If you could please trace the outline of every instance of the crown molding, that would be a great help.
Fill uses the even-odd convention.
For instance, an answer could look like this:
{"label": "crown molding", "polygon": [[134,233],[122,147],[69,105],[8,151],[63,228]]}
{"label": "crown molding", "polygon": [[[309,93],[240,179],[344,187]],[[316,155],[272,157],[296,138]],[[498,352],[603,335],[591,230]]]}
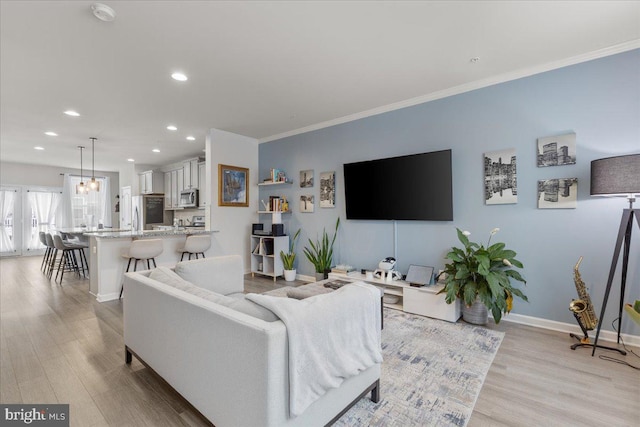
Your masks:
{"label": "crown molding", "polygon": [[428,102],[502,83],[585,62],[605,57],[640,48],[640,38],[630,41],[587,53],[540,65],[503,74],[472,82],[391,104],[334,119],[259,139],[259,143],[269,142],[345,123]]}

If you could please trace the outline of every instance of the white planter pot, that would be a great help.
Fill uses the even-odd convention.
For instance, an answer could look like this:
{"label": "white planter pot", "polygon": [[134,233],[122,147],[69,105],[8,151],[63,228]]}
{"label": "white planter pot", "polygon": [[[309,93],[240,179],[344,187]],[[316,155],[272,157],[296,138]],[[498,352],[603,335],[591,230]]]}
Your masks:
{"label": "white planter pot", "polygon": [[293,270],[284,270],[284,275],[285,281],[292,282],[290,281],[295,281],[296,277],[296,271],[295,269]]}

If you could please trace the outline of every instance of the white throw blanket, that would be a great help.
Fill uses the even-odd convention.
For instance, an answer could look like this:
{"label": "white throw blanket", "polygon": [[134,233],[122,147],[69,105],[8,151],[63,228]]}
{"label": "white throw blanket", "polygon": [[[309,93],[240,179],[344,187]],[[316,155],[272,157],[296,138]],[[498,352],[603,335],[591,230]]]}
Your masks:
{"label": "white throw blanket", "polygon": [[300,300],[256,294],[247,294],[246,298],[272,311],[284,322],[288,333],[289,355],[290,412],[293,417],[302,414],[306,408],[330,389],[339,387],[343,381],[382,361],[381,343],[380,292],[373,286],[360,282],[355,282],[330,293],[315,296]]}

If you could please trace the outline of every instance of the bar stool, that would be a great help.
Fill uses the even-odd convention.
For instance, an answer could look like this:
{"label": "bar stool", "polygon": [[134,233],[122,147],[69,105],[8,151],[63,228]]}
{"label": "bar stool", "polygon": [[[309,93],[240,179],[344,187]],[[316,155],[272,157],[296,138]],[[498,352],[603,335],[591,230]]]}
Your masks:
{"label": "bar stool", "polygon": [[40,230],[39,235],[39,239],[42,244],[46,247],[45,252],[43,255],[43,259],[41,265],[41,269],[44,273],[46,271],[46,267],[48,267],[49,262],[49,258],[52,253],[54,248],[50,247],[47,243],[46,237],[46,233]]}
{"label": "bar stool", "polygon": [[[83,249],[81,246],[73,244],[68,244],[63,241],[61,236],[56,234],[52,236],[52,237],[56,251],[63,251],[59,261],[55,279],[56,282],[59,274],[60,276],[60,283],[62,282],[65,271],[75,271],[80,277],[80,267],[74,251]],[[80,255],[80,266],[83,262],[82,255]],[[84,272],[84,265],[83,267],[83,274]]]}
{"label": "bar stool", "polygon": [[[163,241],[160,239],[140,239],[132,241],[132,243],[127,252],[122,254],[122,257],[129,260],[127,266],[126,272],[129,272],[131,261],[135,259],[134,267],[134,271],[137,271],[137,262],[146,260],[147,264],[147,269],[151,269],[149,261],[153,261],[154,269],[156,266],[155,257],[159,256],[163,251]],[[124,281],[120,293],[119,299],[123,298],[122,297],[124,286]]]}
{"label": "bar stool", "polygon": [[53,271],[55,267],[58,250],[56,249],[52,235],[49,233],[45,233],[45,240],[47,247],[49,251],[49,256],[47,260],[47,264],[45,267],[45,273],[48,279],[51,279]]}
{"label": "bar stool", "polygon": [[204,259],[205,257],[204,252],[210,248],[211,244],[211,239],[209,235],[188,235],[183,246],[178,248],[176,252],[181,252],[181,257],[180,261],[182,261],[185,255],[185,254],[189,254],[189,260],[191,260],[191,256],[195,254],[197,260],[200,253]]}

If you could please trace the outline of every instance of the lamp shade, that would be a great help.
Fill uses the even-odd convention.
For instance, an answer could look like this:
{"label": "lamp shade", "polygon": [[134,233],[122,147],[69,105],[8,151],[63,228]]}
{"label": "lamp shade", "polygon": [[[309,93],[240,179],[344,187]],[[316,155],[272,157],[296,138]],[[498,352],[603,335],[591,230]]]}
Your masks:
{"label": "lamp shade", "polygon": [[612,157],[591,161],[591,190],[590,194],[593,196],[610,196],[621,195],[640,194],[640,154],[627,155]]}

